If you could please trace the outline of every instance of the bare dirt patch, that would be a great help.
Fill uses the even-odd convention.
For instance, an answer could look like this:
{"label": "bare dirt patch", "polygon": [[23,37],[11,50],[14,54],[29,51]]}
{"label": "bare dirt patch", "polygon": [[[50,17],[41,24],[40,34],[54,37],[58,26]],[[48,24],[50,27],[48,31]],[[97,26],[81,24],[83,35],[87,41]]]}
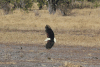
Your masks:
{"label": "bare dirt patch", "polygon": [[100,47],[90,47],[74,46],[54,46],[51,50],[47,50],[45,47],[38,44],[30,44],[14,45],[0,44],[0,66],[5,67],[5,66],[10,67],[30,67],[28,66],[33,67],[53,67],[51,66],[60,67],[66,67],[64,66],[73,67],[99,67],[100,65]]}

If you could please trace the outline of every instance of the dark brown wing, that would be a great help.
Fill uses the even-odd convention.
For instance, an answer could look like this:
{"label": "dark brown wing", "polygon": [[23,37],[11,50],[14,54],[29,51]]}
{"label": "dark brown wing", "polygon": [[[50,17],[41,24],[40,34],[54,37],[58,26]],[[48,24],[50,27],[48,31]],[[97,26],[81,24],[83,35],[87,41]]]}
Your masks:
{"label": "dark brown wing", "polygon": [[47,37],[52,39],[51,40],[55,39],[54,38],[54,33],[50,26],[48,25],[46,25],[45,28],[46,34],[47,32]]}
{"label": "dark brown wing", "polygon": [[49,40],[46,45],[46,49],[51,49],[53,47],[54,43],[54,41]]}

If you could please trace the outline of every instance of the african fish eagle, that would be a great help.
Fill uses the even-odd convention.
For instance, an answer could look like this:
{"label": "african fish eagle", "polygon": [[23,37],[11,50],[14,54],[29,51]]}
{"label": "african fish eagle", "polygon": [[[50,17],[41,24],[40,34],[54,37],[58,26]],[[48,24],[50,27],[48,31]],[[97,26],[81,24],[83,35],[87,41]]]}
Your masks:
{"label": "african fish eagle", "polygon": [[45,31],[47,35],[47,39],[44,41],[47,41],[46,48],[47,49],[51,49],[54,44],[55,42],[56,44],[56,38],[54,37],[54,33],[50,26],[48,25],[45,26]]}

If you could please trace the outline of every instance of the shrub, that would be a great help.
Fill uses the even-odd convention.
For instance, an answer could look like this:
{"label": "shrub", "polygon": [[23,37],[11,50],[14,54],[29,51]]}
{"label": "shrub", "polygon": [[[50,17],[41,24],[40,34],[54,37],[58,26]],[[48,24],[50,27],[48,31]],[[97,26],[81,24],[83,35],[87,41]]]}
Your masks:
{"label": "shrub", "polygon": [[[20,9],[28,10],[28,8],[31,8],[33,3],[33,0],[0,0],[0,5],[2,9],[7,13],[5,14],[8,14],[10,10],[10,8],[13,8],[11,10],[13,10],[17,8],[22,8]],[[9,5],[12,4],[12,6]]]}
{"label": "shrub", "polygon": [[98,2],[96,1],[94,5],[95,8],[96,6],[96,8],[100,6]]}
{"label": "shrub", "polygon": [[26,0],[24,1],[25,3],[25,7],[26,11],[27,9],[32,7],[33,3],[32,4],[32,0]]}
{"label": "shrub", "polygon": [[39,8],[39,10],[41,10],[46,2],[45,0],[37,0],[38,4],[37,4]]}
{"label": "shrub", "polygon": [[0,0],[0,5],[2,10],[3,9],[5,14],[8,14],[10,10],[11,9],[9,4],[10,2],[10,0]]}

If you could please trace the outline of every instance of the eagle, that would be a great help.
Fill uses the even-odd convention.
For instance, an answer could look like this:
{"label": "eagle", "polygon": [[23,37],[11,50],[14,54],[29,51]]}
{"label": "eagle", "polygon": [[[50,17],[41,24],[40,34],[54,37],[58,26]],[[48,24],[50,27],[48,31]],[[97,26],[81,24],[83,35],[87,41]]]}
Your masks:
{"label": "eagle", "polygon": [[53,46],[55,42],[56,44],[56,37],[55,39],[54,33],[50,26],[48,25],[45,26],[45,31],[47,35],[47,38],[44,40],[48,42],[47,43],[45,47],[47,48],[45,49],[51,49]]}

